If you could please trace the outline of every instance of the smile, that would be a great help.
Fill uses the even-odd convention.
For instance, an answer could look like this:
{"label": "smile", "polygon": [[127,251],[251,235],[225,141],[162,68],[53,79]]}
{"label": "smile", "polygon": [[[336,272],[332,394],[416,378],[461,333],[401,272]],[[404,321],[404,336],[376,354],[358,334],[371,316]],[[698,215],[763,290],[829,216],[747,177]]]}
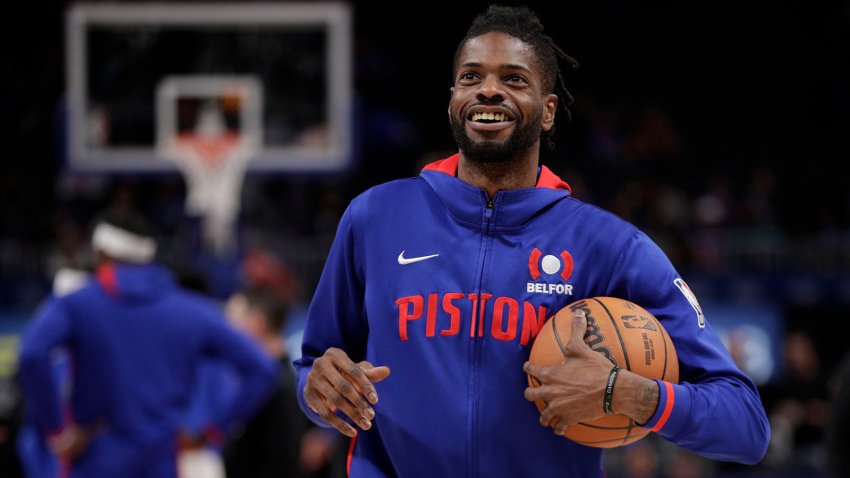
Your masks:
{"label": "smile", "polygon": [[479,110],[471,112],[467,115],[467,126],[472,130],[483,132],[490,132],[503,130],[512,126],[515,121],[515,117],[508,112],[504,111],[483,111]]}
{"label": "smile", "polygon": [[492,113],[482,112],[478,112],[472,114],[468,120],[475,122],[488,123],[500,122],[513,121],[507,114],[500,112]]}

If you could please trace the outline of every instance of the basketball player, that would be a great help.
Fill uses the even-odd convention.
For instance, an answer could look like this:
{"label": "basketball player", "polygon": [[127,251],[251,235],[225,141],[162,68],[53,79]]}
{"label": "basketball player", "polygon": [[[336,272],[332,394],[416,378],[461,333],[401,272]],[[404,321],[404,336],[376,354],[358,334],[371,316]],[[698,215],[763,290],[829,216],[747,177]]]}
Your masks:
{"label": "basketball player", "polygon": [[[156,243],[147,224],[132,215],[109,215],[95,226],[91,243],[98,256],[97,276],[80,290],[51,301],[25,331],[20,356],[19,380],[28,412],[61,462],[61,477],[176,478],[177,429],[190,396],[196,371],[202,358],[214,358],[231,364],[241,377],[235,405],[214,420],[215,433],[223,439],[234,425],[247,419],[256,411],[275,385],[277,372],[274,362],[266,359],[257,346],[229,326],[220,307],[211,300],[179,288],[168,270],[154,262]],[[65,391],[59,390],[51,368],[52,353],[63,348],[67,351],[72,392],[67,401],[63,400]]]}
{"label": "basketball player", "polygon": [[231,325],[259,345],[267,356],[278,363],[280,371],[276,389],[251,420],[247,422],[243,432],[228,444],[224,451],[227,478],[254,478],[297,477],[306,476],[300,471],[301,440],[311,425],[298,408],[295,390],[295,379],[282,333],[288,311],[288,305],[281,296],[270,288],[248,287],[233,294],[227,301],[226,311]]}
{"label": "basketball player", "polygon": [[[303,409],[312,419],[352,437],[350,469],[351,477],[432,477],[603,476],[601,449],[584,447],[557,435],[568,425],[614,413],[625,414],[676,445],[711,459],[756,464],[768,446],[769,426],[754,383],[740,371],[702,313],[697,300],[662,251],[644,233],[610,213],[571,198],[569,186],[539,162],[540,143],[549,144],[558,106],[571,101],[558,68],[558,58],[576,63],[552,42],[534,13],[524,8],[493,6],[476,18],[456,51],[448,117],[460,153],[426,166],[419,176],[373,187],[352,201],[343,216],[309,312],[299,367],[299,390]],[[581,341],[588,326],[584,315],[575,316],[566,364],[541,368],[527,363],[531,342],[545,319],[573,301],[594,296],[617,296],[637,303],[662,320],[679,353],[681,384],[650,380],[621,369],[618,378],[610,362]],[[610,402],[604,404],[606,384],[613,375],[616,379]],[[541,388],[527,388],[526,372],[541,381]],[[535,408],[534,399],[549,403],[542,414]]]}
{"label": "basketball player", "polygon": [[[47,445],[43,435],[36,424],[32,422],[32,415],[24,415],[20,429],[16,437],[16,451],[26,477],[47,477],[59,476],[59,463],[55,456]],[[61,267],[53,277],[51,292],[38,309],[49,307],[50,302],[78,290],[86,285],[90,278],[89,272],[83,269],[68,267]],[[51,366],[53,377],[60,389],[67,385],[68,368],[68,362],[66,354],[56,354],[51,357]]]}

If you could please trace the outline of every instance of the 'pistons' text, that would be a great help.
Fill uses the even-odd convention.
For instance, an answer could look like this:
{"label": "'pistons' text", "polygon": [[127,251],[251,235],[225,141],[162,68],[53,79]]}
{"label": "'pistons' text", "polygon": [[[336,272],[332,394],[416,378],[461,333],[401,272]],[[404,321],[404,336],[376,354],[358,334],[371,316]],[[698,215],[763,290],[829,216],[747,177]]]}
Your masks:
{"label": "'pistons' text", "polygon": [[[497,340],[508,341],[519,340],[521,345],[529,345],[547,319],[548,312],[546,307],[525,301],[521,302],[511,297],[494,297],[488,293],[476,294],[467,294],[459,293],[433,293],[425,295],[413,295],[400,298],[395,301],[398,311],[398,330],[400,339],[404,341],[409,339],[412,328],[410,322],[424,320],[424,337],[449,336],[468,333],[470,337],[483,337],[486,332]],[[469,324],[468,330],[462,330],[462,324]],[[468,312],[462,314],[462,308]],[[420,325],[416,330],[422,330]]]}

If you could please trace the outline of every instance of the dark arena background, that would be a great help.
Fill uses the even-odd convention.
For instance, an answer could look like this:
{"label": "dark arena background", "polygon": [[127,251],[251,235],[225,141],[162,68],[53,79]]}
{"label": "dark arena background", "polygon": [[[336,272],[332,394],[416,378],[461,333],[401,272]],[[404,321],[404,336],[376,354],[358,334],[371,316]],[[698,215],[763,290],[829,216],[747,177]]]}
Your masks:
{"label": "dark arena background", "polygon": [[[826,448],[833,380],[850,348],[842,331],[850,317],[850,190],[846,171],[850,155],[850,2],[733,2],[633,2],[607,0],[588,2],[525,2],[539,13],[554,42],[581,64],[577,70],[561,63],[566,85],[575,97],[571,122],[560,112],[556,122],[555,150],[543,153],[543,163],[572,185],[575,197],[604,207],[642,228],[665,250],[698,298],[712,327],[719,332],[740,365],[758,384],[773,427],[773,441],[763,462],[750,467],[711,462],[676,449],[655,436],[605,454],[609,476],[828,476]],[[70,152],[67,14],[71,1],[14,2],[7,5],[0,95],[3,156],[0,162],[0,477],[22,476],[14,444],[22,406],[14,381],[19,335],[50,291],[57,270],[92,267],[88,237],[94,220],[104,209],[138,209],[154,221],[165,239],[162,257],[187,282],[222,301],[245,283],[263,283],[284,292],[293,303],[286,337],[295,342],[339,218],[350,199],[375,183],[417,174],[423,163],[450,155],[454,147],[446,115],[454,50],[473,17],[485,9],[487,2],[417,3],[347,2],[350,19],[350,144],[340,164],[319,170],[305,166],[247,170],[232,231],[233,247],[222,253],[211,250],[202,238],[203,221],[183,209],[187,183],[174,166],[139,171],[100,155],[101,168],[78,168]],[[320,39],[295,49],[282,74],[271,69],[278,50],[245,59],[240,71],[268,71],[280,83],[265,86],[265,100],[294,101],[289,119],[276,124],[265,116],[265,139],[289,143],[279,126],[299,133],[309,121],[323,122],[329,99],[313,107],[295,101],[311,98],[309,61],[330,43]],[[94,75],[101,64],[118,70],[136,60],[127,50],[100,48],[86,71]],[[781,415],[782,404],[799,399],[810,413],[797,421]],[[117,106],[109,115],[115,130],[134,113]],[[162,63],[181,64],[191,52],[175,50],[160,57]],[[154,125],[132,130],[152,144]],[[146,2],[90,2],[100,8]],[[145,63],[138,63],[128,76],[142,79]],[[219,51],[214,43],[198,46],[207,53]],[[793,357],[807,357],[804,373]],[[94,96],[100,83],[92,82],[87,92]]]}

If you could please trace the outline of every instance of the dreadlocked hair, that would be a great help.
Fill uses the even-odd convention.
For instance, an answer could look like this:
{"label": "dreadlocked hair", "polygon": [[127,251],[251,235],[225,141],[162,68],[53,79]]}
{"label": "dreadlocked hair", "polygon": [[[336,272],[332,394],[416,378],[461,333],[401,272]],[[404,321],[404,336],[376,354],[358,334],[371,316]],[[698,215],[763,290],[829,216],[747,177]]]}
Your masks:
{"label": "dreadlocked hair", "polygon": [[[520,40],[530,46],[541,67],[545,91],[553,93],[562,98],[563,107],[568,121],[572,119],[569,107],[575,100],[566,87],[558,62],[559,58],[569,63],[572,68],[578,68],[578,62],[556,45],[551,37],[543,32],[544,28],[539,18],[532,10],[524,6],[516,7],[500,5],[490,5],[486,11],[475,18],[466,34],[457,47],[454,58],[454,66],[456,70],[462,49],[470,39],[492,32],[502,32]],[[549,150],[554,149],[553,135],[555,130],[554,126],[540,136]]]}

